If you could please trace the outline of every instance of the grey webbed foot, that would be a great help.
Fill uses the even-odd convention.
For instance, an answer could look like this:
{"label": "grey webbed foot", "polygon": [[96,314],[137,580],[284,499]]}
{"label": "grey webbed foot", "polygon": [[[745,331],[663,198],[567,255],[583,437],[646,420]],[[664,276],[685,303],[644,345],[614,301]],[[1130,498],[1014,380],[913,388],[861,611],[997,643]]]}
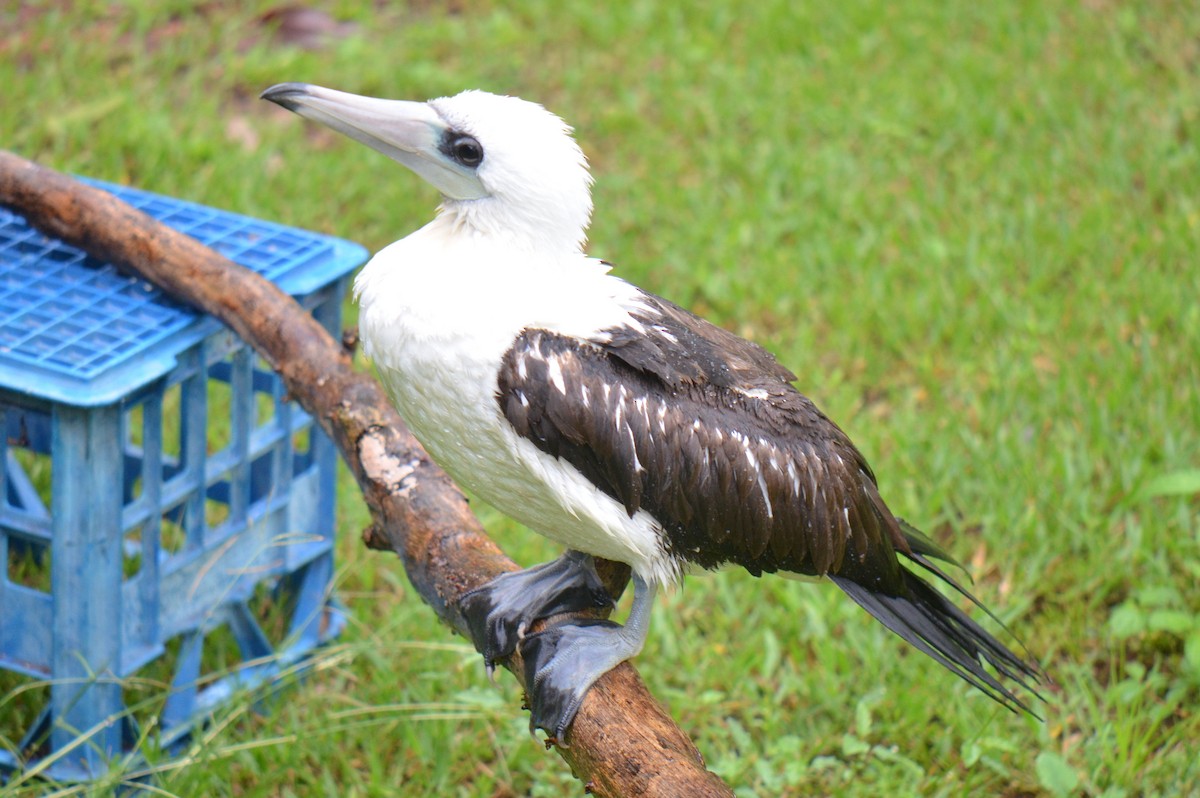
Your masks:
{"label": "grey webbed foot", "polygon": [[490,676],[496,663],[512,655],[528,627],[535,621],[561,613],[611,607],[613,600],[597,576],[591,556],[575,551],[568,551],[552,562],[521,571],[504,574],[464,596],[458,605],[469,628],[474,646],[483,654]]}
{"label": "grey webbed foot", "polygon": [[565,745],[565,734],[593,684],[608,671],[640,652],[648,632],[649,617],[655,590],[635,574],[633,578],[635,591],[633,605],[625,626],[599,619],[559,625],[526,637],[519,644],[525,667],[525,682],[529,689],[528,702],[531,713],[531,729],[542,728],[558,745]]}
{"label": "grey webbed foot", "polygon": [[558,744],[564,745],[565,733],[593,684],[605,673],[636,654],[642,641],[629,641],[624,638],[624,628],[612,621],[598,620],[560,625],[526,637],[519,644],[525,667],[525,682],[529,687],[528,702],[531,712],[530,729],[541,728]]}

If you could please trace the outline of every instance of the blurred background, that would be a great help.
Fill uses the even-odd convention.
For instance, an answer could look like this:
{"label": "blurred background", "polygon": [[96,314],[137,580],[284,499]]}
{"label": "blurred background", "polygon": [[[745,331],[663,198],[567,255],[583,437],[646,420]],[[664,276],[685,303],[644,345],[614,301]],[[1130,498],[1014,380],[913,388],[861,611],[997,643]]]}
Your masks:
{"label": "blurred background", "polygon": [[[716,770],[743,795],[1187,795],[1200,791],[1200,304],[1200,16],[1192,3],[1061,0],[1051,2],[896,4],[875,0],[593,4],[477,1],[388,3],[42,2],[0,9],[0,146],[54,167],[356,240],[374,251],[424,224],[439,201],[434,190],[384,157],[256,98],[266,86],[300,80],[373,96],[422,100],[475,87],[541,102],[572,124],[597,176],[590,253],[615,263],[619,274],[766,346],[799,375],[798,386],[850,433],[873,466],[889,504],[965,561],[975,590],[1054,676],[1041,722],[1009,714],[904,645],[833,588],[728,572],[694,577],[659,602],[639,670]],[[561,760],[530,739],[514,680],[490,686],[471,646],[434,622],[391,555],[365,551],[358,534],[370,521],[352,480],[342,474],[338,590],[353,615],[348,633],[321,654],[316,671],[260,715],[246,696],[198,734],[183,762],[158,767],[161,794],[192,796],[561,795],[581,792]],[[528,565],[557,554],[549,544],[482,507],[481,518],[511,555]],[[0,672],[0,724],[21,711],[26,680]],[[24,783],[0,793],[70,795],[72,787]]]}

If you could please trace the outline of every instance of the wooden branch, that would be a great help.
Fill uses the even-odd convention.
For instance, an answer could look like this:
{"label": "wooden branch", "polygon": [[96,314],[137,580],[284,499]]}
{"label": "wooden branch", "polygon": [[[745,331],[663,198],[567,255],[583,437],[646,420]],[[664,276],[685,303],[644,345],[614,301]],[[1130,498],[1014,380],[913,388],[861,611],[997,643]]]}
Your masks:
{"label": "wooden branch", "polygon": [[[247,341],[278,371],[288,391],[334,440],[358,481],[375,522],[363,535],[370,548],[393,550],[399,555],[414,587],[440,618],[466,637],[470,635],[456,605],[465,592],[516,566],[483,532],[461,492],[431,460],[410,434],[373,378],[355,371],[347,354],[310,315],[266,280],[97,189],[7,152],[0,151],[0,204],[11,207],[41,231],[152,281],[172,296],[219,318]],[[704,767],[699,751],[649,693],[633,667],[627,662],[602,678],[588,695],[559,752],[591,793],[606,796],[733,796],[728,787]],[[601,574],[617,595],[624,586],[629,570],[609,565]],[[519,655],[505,666],[520,680],[524,677]]]}

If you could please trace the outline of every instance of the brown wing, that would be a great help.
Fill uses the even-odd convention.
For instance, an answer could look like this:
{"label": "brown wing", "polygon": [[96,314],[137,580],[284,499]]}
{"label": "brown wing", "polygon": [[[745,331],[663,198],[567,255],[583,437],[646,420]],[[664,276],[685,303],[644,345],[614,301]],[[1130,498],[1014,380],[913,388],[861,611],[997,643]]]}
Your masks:
{"label": "brown wing", "polygon": [[539,330],[525,331],[506,356],[500,372],[498,400],[512,426],[544,451],[569,462],[632,513],[644,508],[663,525],[673,555],[708,568],[733,561],[756,573],[781,570],[817,575],[850,571],[891,583],[899,579],[895,549],[908,550],[901,530],[880,499],[868,465],[842,431],[787,382],[793,376],[762,349],[662,301],[667,312],[661,316],[639,319],[647,331],[615,331],[604,343],[589,343]]}

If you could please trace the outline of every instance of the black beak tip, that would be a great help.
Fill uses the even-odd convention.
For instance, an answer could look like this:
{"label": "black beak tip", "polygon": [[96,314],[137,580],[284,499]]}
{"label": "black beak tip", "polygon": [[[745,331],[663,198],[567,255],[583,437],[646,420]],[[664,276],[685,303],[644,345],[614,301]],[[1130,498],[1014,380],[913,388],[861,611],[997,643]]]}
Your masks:
{"label": "black beak tip", "polygon": [[296,98],[308,94],[309,84],[296,82],[286,82],[274,85],[264,90],[260,95],[260,99],[271,101],[290,110],[294,109]]}

